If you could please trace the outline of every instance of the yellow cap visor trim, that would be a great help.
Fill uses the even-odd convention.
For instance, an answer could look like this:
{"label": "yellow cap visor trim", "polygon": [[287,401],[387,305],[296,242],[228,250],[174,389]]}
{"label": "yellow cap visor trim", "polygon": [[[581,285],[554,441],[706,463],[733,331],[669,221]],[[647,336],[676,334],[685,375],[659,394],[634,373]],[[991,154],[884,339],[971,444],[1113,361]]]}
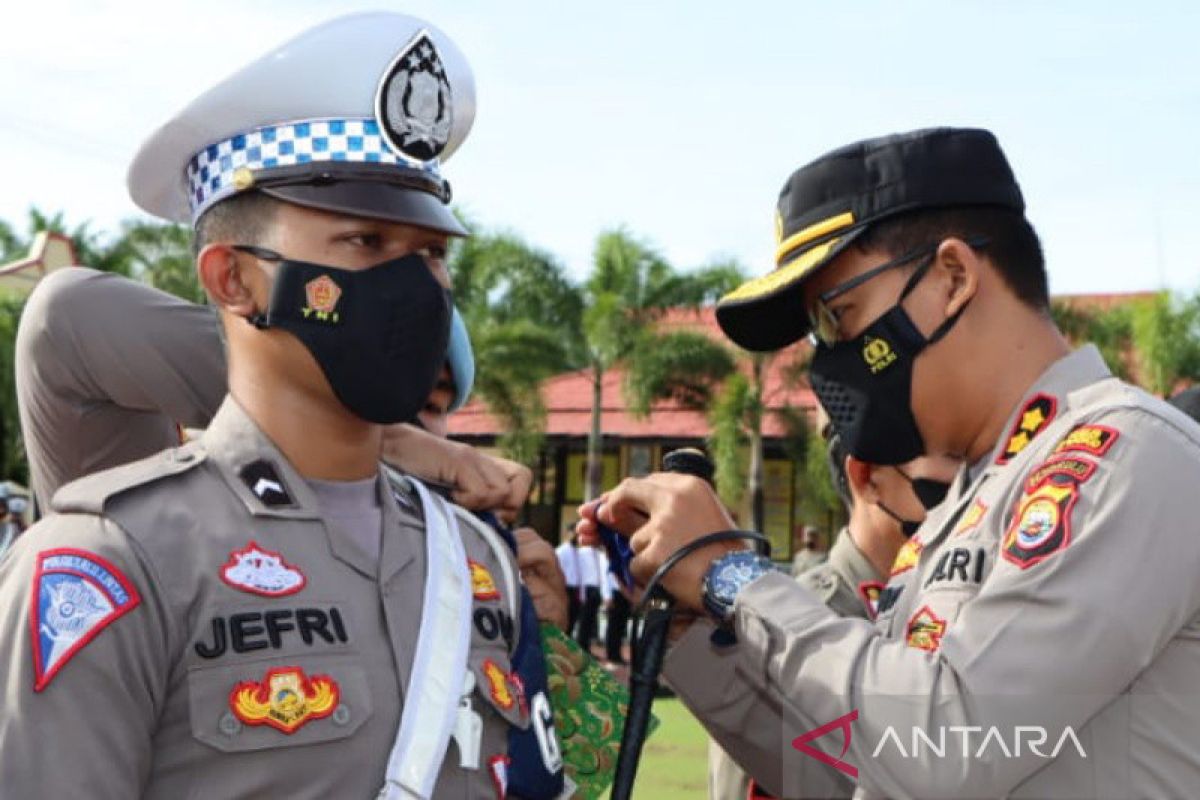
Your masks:
{"label": "yellow cap visor trim", "polygon": [[835,232],[854,223],[854,216],[852,212],[845,212],[813,224],[791,235],[777,245],[775,260],[777,265],[783,261],[787,254],[799,247],[822,236]]}
{"label": "yellow cap visor trim", "polygon": [[749,300],[773,293],[780,288],[796,281],[827,257],[831,250],[839,244],[841,236],[818,245],[803,253],[785,266],[758,278],[748,281],[722,298],[720,303]]}

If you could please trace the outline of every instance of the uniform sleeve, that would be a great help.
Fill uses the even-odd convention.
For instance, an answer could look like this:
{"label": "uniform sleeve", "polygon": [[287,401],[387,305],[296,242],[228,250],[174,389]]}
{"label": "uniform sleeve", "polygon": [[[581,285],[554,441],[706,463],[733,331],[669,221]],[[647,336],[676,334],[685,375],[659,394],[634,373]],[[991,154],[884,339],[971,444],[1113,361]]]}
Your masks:
{"label": "uniform sleeve", "polygon": [[151,743],[157,718],[164,703],[170,659],[167,625],[151,577],[123,532],[112,523],[91,515],[55,515],[32,527],[0,564],[0,682],[5,698],[0,720],[0,773],[5,797],[83,797],[113,800],[140,797],[151,768]]}
{"label": "uniform sleeve", "polygon": [[44,510],[59,485],[97,470],[133,461],[179,442],[175,424],[203,427],[216,411],[226,391],[224,354],[212,311],[123,277],[83,268],[67,268],[45,277],[28,300],[19,325],[16,347],[16,381],[22,428],[39,503]]}
{"label": "uniform sleeve", "polygon": [[799,583],[815,595],[836,614],[847,617],[869,618],[868,608],[859,586],[877,581],[881,578],[864,554],[859,550],[847,529],[842,529],[826,561],[811,568],[796,578]]}
{"label": "uniform sleeve", "polygon": [[[929,748],[914,756],[896,747],[878,747],[890,727],[906,738],[915,726],[926,730],[1045,728],[1051,747],[1068,726],[1076,731],[1120,694],[1200,609],[1200,536],[1195,536],[1200,457],[1195,444],[1169,424],[1140,411],[1124,411],[1103,421],[1119,434],[1110,451],[1098,459],[1096,472],[1059,506],[1068,533],[1061,546],[1031,564],[1000,558],[976,597],[964,606],[933,653],[884,637],[866,621],[839,618],[785,575],[765,575],[746,588],[736,601],[737,663],[746,686],[723,701],[701,682],[685,683],[685,701],[711,713],[706,723],[730,753],[742,763],[769,763],[797,734],[857,711],[847,762],[853,762],[866,791],[889,796],[1004,796],[1047,762],[1039,758],[1001,758],[1001,748],[987,748],[974,758],[935,758]],[[774,741],[759,729],[783,721]]]}

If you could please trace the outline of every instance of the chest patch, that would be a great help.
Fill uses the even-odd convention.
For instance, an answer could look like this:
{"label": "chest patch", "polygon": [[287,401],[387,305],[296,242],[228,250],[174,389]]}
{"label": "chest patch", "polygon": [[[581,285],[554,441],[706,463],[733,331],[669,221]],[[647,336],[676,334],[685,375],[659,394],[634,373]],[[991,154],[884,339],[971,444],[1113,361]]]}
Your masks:
{"label": "chest patch", "polygon": [[900,549],[893,564],[889,577],[894,577],[914,568],[918,563],[920,554],[923,549],[923,545],[918,539],[908,539]]}
{"label": "chest patch", "polygon": [[269,597],[279,597],[294,594],[302,590],[306,583],[306,578],[299,568],[286,562],[280,554],[261,547],[251,540],[244,548],[231,552],[227,561],[220,571],[221,581],[234,588],[257,595]]}
{"label": "chest patch", "polygon": [[247,725],[265,725],[289,735],[311,721],[327,717],[333,713],[339,701],[339,686],[332,678],[322,675],[308,677],[300,667],[277,667],[269,669],[261,681],[245,681],[237,684],[230,693],[229,706],[237,718]]}
{"label": "chest patch", "polygon": [[910,618],[907,628],[907,644],[912,647],[930,652],[938,650],[947,626],[946,621],[936,615],[927,604],[919,610]]}
{"label": "chest patch", "polygon": [[493,577],[488,569],[482,564],[468,558],[468,564],[471,576],[473,597],[477,600],[495,600],[501,598]]}
{"label": "chest patch", "polygon": [[140,596],[130,581],[111,563],[88,551],[70,548],[61,548],[40,552],[34,576],[31,619],[34,668],[34,692],[42,692],[67,663],[110,624],[140,604]]}

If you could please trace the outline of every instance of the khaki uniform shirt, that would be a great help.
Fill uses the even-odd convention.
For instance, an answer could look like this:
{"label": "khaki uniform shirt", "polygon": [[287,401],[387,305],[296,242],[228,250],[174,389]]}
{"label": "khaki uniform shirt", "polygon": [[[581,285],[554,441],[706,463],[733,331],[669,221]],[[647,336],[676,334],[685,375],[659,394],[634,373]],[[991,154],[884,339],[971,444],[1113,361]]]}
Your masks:
{"label": "khaki uniform shirt", "polygon": [[[5,698],[0,719],[0,790],[4,797],[171,798],[370,798],[379,791],[399,723],[422,616],[425,563],[424,526],[413,505],[380,479],[383,531],[380,559],[372,560],[355,543],[322,522],[311,490],[234,401],[228,399],[200,441],[67,485],[54,498],[55,513],[25,534],[0,563],[0,682]],[[476,687],[471,703],[483,720],[479,770],[460,769],[457,745],[451,740],[436,786],[435,797],[495,797],[491,765],[502,771],[510,726],[529,724],[519,682],[511,680],[509,654],[518,634],[498,556],[476,533],[460,529],[472,569],[474,605],[470,656]]]}
{"label": "khaki uniform shirt", "polygon": [[[666,673],[681,696],[720,742],[769,789],[786,796],[810,770],[856,770],[862,797],[1192,797],[1200,786],[1200,691],[1200,534],[1200,427],[1175,408],[1111,377],[1095,349],[1088,346],[1053,364],[1015,409],[1001,441],[985,462],[960,472],[945,503],[933,512],[896,562],[875,623],[837,617],[794,581],[768,574],[745,588],[735,606],[738,645],[721,652],[709,641],[710,624],[697,624],[668,655]],[[803,742],[827,754],[825,762],[798,749],[793,739],[825,726],[825,737]]]}
{"label": "khaki uniform shirt", "polygon": [[101,469],[137,460],[180,442],[178,425],[205,428],[226,394],[225,361],[214,311],[120,276],[77,266],[56,271],[42,280],[27,300],[18,328],[15,352],[15,381],[24,444],[29,458],[32,488],[44,514],[55,491],[65,483]]}
{"label": "khaki uniform shirt", "polygon": [[[875,568],[856,545],[847,528],[842,528],[826,560],[795,578],[797,582],[815,595],[838,616],[867,619],[873,618],[878,591],[883,585]],[[751,778],[718,744],[710,740],[709,753],[709,800],[746,800]],[[831,772],[817,785],[803,786],[803,797],[849,797],[853,791],[853,783],[839,773]]]}

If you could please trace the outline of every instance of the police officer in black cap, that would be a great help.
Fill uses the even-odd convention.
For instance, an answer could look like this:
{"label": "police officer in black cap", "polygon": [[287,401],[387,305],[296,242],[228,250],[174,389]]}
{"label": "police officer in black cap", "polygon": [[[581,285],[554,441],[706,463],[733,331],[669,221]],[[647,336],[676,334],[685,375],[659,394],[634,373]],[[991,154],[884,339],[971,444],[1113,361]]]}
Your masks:
{"label": "police officer in black cap", "polygon": [[[1200,540],[1193,527],[1200,510],[1200,427],[1176,408],[1114,378],[1091,345],[1073,352],[1051,319],[1043,254],[1009,164],[991,132],[969,129],[931,129],[859,142],[829,153],[792,174],[779,199],[777,269],[725,297],[717,317],[729,338],[749,349],[771,351],[812,333],[817,343],[811,381],[852,456],[874,464],[901,464],[923,453],[961,457],[964,463],[947,495],[900,551],[872,621],[841,618],[761,557],[726,541],[692,549],[662,581],[683,609],[708,612],[672,647],[664,670],[677,692],[728,752],[776,796],[792,796],[820,770],[856,778],[860,797],[1184,797],[1200,784],[1200,752],[1188,744],[1200,723],[1194,676],[1200,672]],[[634,574],[644,581],[673,554],[705,535],[734,525],[704,482],[681,475],[656,475],[625,483],[582,510],[585,537],[602,521],[631,536]],[[934,505],[941,494],[913,485],[922,500]]]}

